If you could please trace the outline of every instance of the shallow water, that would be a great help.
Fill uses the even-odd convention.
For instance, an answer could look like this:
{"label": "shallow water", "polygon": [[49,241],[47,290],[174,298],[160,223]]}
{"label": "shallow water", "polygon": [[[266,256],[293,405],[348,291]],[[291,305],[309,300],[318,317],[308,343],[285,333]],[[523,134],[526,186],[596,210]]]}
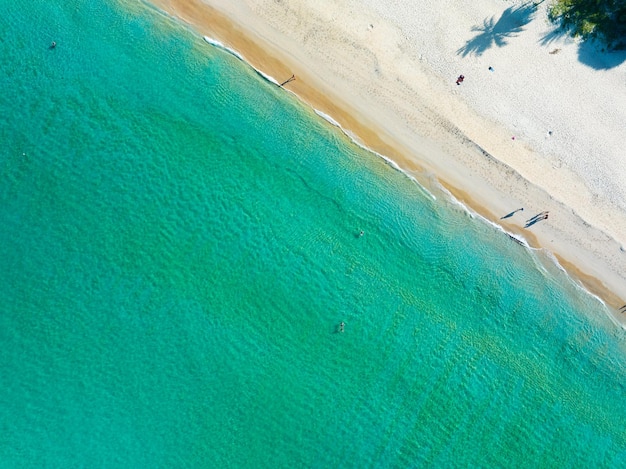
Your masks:
{"label": "shallow water", "polygon": [[2,68],[0,182],[0,294],[4,303],[0,317],[0,451],[3,467],[306,467],[499,466],[617,467],[626,465],[624,334],[609,321],[601,304],[579,289],[541,254],[530,252],[437,193],[434,201],[405,176],[358,147],[285,92],[262,79],[241,62],[140,3],[122,5],[101,0],[60,6],[36,0],[0,8]]}

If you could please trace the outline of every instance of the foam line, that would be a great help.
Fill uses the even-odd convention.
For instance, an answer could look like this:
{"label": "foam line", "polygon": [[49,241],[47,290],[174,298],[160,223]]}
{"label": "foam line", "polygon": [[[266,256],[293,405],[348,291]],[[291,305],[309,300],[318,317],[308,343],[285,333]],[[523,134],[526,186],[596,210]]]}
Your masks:
{"label": "foam line", "polygon": [[317,109],[313,108],[316,114],[334,126],[338,128],[356,145],[371,153],[384,160],[388,164],[396,170],[400,172],[416,184],[416,185],[422,192],[433,200],[437,200],[436,196],[429,191],[424,186],[419,183],[416,178],[404,170],[394,161],[388,157],[375,151],[361,143],[352,133],[345,129],[333,118],[327,114]]}
{"label": "foam line", "polygon": [[281,86],[279,82],[274,78],[266,74],[260,70],[254,67],[236,50],[226,46],[221,42],[208,36],[203,36],[203,38],[206,42],[227,52],[231,54],[251,67],[261,76],[266,80],[278,86]]}
{"label": "foam line", "polygon": [[[374,151],[361,143],[352,133],[345,129],[333,118],[327,114],[317,109],[313,108],[314,112],[332,125],[340,129],[353,143],[371,153],[381,158],[396,170],[402,173],[417,185],[422,192],[433,200],[437,200],[436,196],[418,182],[416,178],[404,170],[394,161],[386,156]],[[231,54],[251,67],[257,73],[266,80],[282,88],[280,83],[276,79],[256,68],[249,62],[236,50],[226,46],[221,42],[208,36],[202,36],[206,42]],[[296,94],[289,90],[284,89],[299,98]]]}
{"label": "foam line", "polygon": [[248,63],[240,53],[233,49],[226,46],[221,42],[208,36],[203,36],[203,39],[208,43],[212,45],[222,49],[228,52],[244,62]]}
{"label": "foam line", "polygon": [[[352,133],[345,129],[333,118],[329,115],[317,109],[313,108],[315,113],[332,125],[340,129],[353,143],[371,153],[381,158],[392,167],[406,176],[427,196],[436,201],[437,197],[427,189],[413,176],[403,169],[394,161],[388,157],[377,152],[362,144]],[[487,219],[471,209],[461,202],[442,186],[438,186],[448,196],[451,201],[459,206],[472,217],[477,217],[498,230],[504,233],[517,243],[531,251],[535,251],[527,242],[524,238],[507,231],[500,225]],[[281,85],[277,80],[256,68],[249,62],[237,51],[224,45],[223,43],[207,36],[202,36],[206,42],[227,52],[238,58],[249,66],[264,79],[282,88]],[[559,269],[563,271],[568,279],[578,288],[597,300],[607,308],[606,312],[611,321],[618,326],[626,330],[626,325],[621,325],[609,311],[607,306],[602,299],[585,288],[573,279],[561,265],[552,253],[543,249],[539,249],[549,253],[549,257]],[[289,90],[283,88],[287,91],[293,94],[300,99],[296,94]]]}

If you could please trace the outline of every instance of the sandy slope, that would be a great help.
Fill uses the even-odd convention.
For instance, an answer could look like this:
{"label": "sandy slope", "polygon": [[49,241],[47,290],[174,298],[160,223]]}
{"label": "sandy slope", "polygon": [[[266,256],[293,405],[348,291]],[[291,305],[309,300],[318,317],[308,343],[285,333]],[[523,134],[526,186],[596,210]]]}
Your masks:
{"label": "sandy slope", "polygon": [[[557,34],[547,20],[545,1],[538,6],[515,0],[478,0],[470,3],[451,0],[340,0],[241,0],[235,3],[218,0],[155,0],[154,4],[241,52],[253,65],[280,80],[295,73],[298,79],[286,86],[316,108],[328,114],[367,145],[390,157],[426,183],[431,173],[465,203],[493,222],[517,207],[526,209],[501,223],[507,230],[523,235],[534,246],[542,246],[554,253],[567,270],[615,309],[626,301],[626,55],[604,55]],[[551,218],[524,229],[525,220],[542,210],[549,210]],[[454,83],[460,73],[466,78],[459,86]],[[615,314],[624,323],[626,315]]]}

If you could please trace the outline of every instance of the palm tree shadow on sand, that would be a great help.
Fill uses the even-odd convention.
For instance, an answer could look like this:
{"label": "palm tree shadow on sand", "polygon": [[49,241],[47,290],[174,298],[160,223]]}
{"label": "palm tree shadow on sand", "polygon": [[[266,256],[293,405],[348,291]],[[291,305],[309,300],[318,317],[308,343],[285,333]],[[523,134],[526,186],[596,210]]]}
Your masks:
{"label": "palm tree shadow on sand", "polygon": [[472,27],[472,31],[479,32],[475,37],[467,41],[465,45],[456,52],[464,57],[471,54],[480,56],[488,49],[494,46],[501,47],[505,46],[508,42],[509,38],[517,36],[532,19],[536,11],[536,5],[533,3],[527,3],[517,7],[510,7],[505,10],[496,22],[495,16],[484,20],[482,26],[476,26]]}

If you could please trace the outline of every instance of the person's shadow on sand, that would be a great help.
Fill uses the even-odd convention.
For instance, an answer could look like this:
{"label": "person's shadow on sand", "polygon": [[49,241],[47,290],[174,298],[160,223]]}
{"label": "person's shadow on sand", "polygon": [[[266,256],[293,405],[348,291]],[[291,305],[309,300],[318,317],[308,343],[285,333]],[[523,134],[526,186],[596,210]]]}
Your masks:
{"label": "person's shadow on sand", "polygon": [[506,219],[511,217],[516,213],[524,210],[523,208],[519,208],[501,217],[500,219]]}
{"label": "person's shadow on sand", "polygon": [[526,224],[525,224],[524,228],[528,228],[540,221],[548,219],[549,215],[549,212],[545,211],[544,211],[527,220]]}

